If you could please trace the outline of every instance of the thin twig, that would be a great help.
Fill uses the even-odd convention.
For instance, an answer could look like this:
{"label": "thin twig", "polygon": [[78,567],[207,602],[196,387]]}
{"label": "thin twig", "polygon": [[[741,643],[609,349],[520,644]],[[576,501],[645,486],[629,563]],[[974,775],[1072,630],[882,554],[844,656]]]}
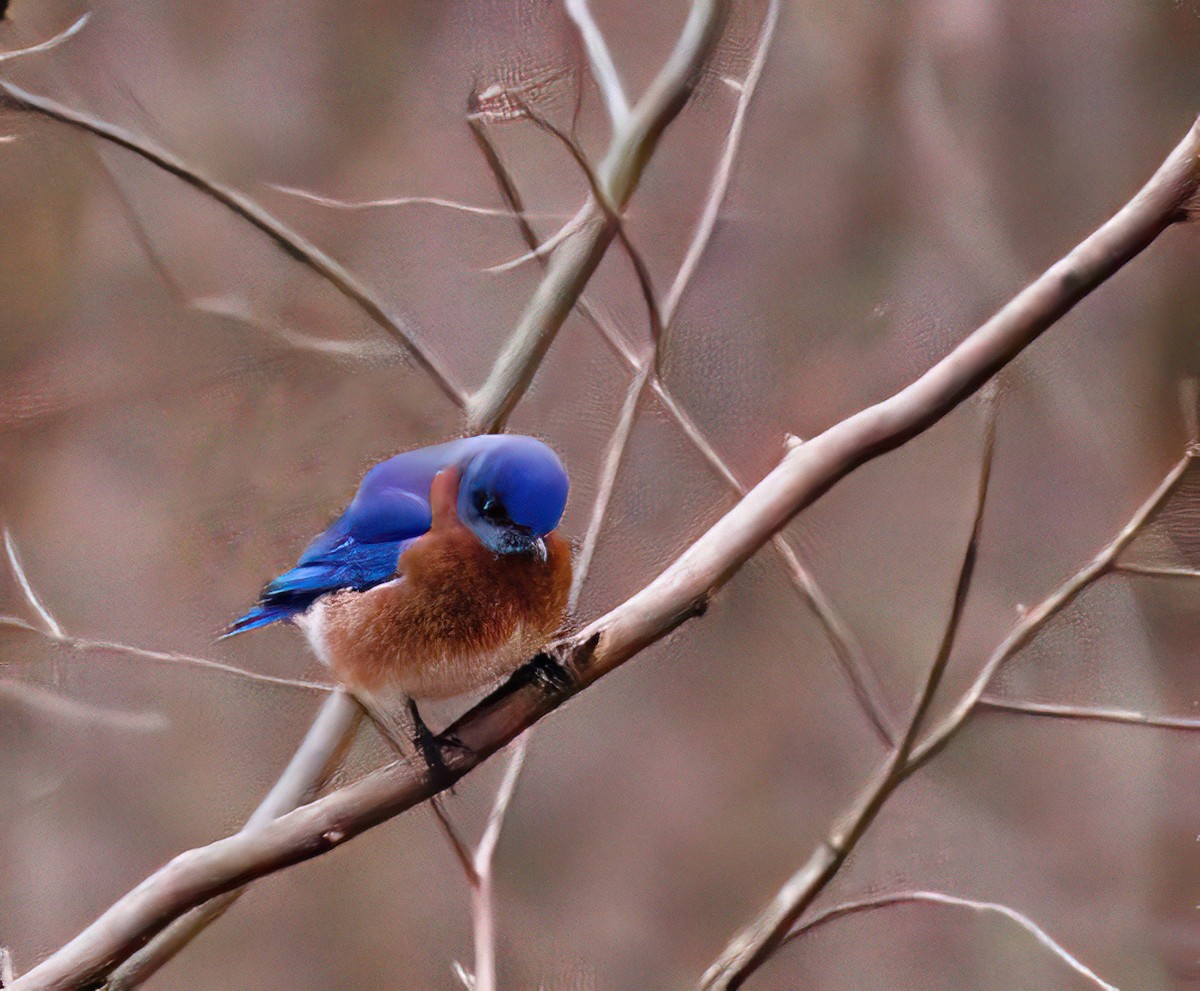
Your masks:
{"label": "thin twig", "polygon": [[985,694],[978,701],[977,708],[1009,713],[1084,721],[1094,721],[1175,730],[1193,731],[1200,730],[1200,718],[1165,716],[1124,709],[1012,700]]}
{"label": "thin twig", "polygon": [[589,572],[626,448],[635,422],[636,413],[650,373],[651,363],[647,362],[640,373],[631,380],[616,426],[610,438],[598,484],[592,512],[582,546],[574,565],[568,610],[573,613],[577,606],[582,589]]}
{"label": "thin twig", "polygon": [[199,313],[237,322],[247,327],[266,334],[292,349],[342,361],[369,363],[383,363],[398,352],[393,347],[382,341],[334,340],[300,332],[265,319],[255,314],[244,299],[233,296],[195,297],[184,302],[187,308]]}
{"label": "thin twig", "polygon": [[909,759],[941,683],[950,658],[964,612],[974,572],[993,459],[995,406],[989,402],[973,521],[956,582],[950,613],[937,651],[901,739],[871,779],[870,783],[801,872],[793,875],[762,912],[734,938],[702,977],[700,989],[737,989],[782,947],[796,922],[840,870],[848,856],[872,824],[889,797],[903,779]]}
{"label": "thin twig", "polygon": [[461,981],[473,991],[496,991],[495,944],[495,916],[492,884],[494,855],[508,810],[525,761],[531,734],[526,733],[513,744],[507,766],[494,798],[480,841],[472,852],[460,835],[440,801],[431,801],[435,815],[462,869],[469,886],[474,949],[473,972],[469,972],[459,963],[455,962],[455,969]]}
{"label": "thin twig", "polygon": [[[366,200],[343,200],[295,187],[267,182],[266,187],[275,191],[333,209],[353,211],[410,206],[433,206],[480,216],[511,219],[511,212],[507,208],[485,207],[434,196],[420,195],[399,196]],[[537,215],[542,219],[563,219],[559,214]]]}
{"label": "thin twig", "polygon": [[909,903],[927,903],[966,908],[979,912],[998,914],[1012,921],[1034,937],[1038,942],[1075,971],[1105,991],[1120,991],[1115,986],[1106,982],[1080,961],[1027,916],[1004,904],[965,898],[934,891],[907,891],[874,896],[840,904],[815,914],[789,934],[787,942],[801,938],[822,926],[841,918],[874,910]]}
{"label": "thin twig", "polygon": [[913,773],[940,752],[961,728],[998,671],[1009,659],[1027,645],[1046,624],[1074,601],[1082,591],[1110,572],[1115,561],[1180,485],[1199,451],[1193,444],[1172,468],[1120,532],[1083,567],[1036,606],[1026,612],[983,666],[975,680],[959,701],[913,752],[907,774]]}
{"label": "thin twig", "polygon": [[[482,387],[471,397],[468,409],[468,431],[474,433],[493,432],[502,428],[511,410],[523,395],[564,320],[573,307],[617,231],[599,202],[593,202],[577,234],[567,239],[551,257],[544,276]],[[686,103],[699,71],[716,41],[723,0],[694,0],[674,50],[630,114],[627,125],[614,132],[608,151],[597,168],[601,187],[606,191],[608,201],[619,210],[624,208],[635,189],[662,133]]]}
{"label": "thin twig", "polygon": [[1113,561],[1176,489],[1197,453],[1191,447],[1113,540],[1088,563],[1031,610],[1027,612],[983,666],[977,678],[947,715],[914,747],[908,733],[909,752],[901,762],[892,758],[866,785],[849,810],[803,866],[782,886],[768,906],[731,942],[705,974],[698,987],[703,991],[734,991],[782,945],[793,926],[835,875],[897,788],[946,747],[968,721],[989,683],[1003,664],[1043,629],[1046,623],[1109,570]]}
{"label": "thin twig", "polygon": [[577,29],[587,54],[591,71],[600,91],[614,133],[625,126],[632,112],[607,44],[591,13],[587,0],[564,0],[565,10]]}
{"label": "thin twig", "polygon": [[[1085,296],[1126,264],[1170,225],[1183,219],[1200,180],[1200,127],[1196,125],[1132,201],[909,386],[788,451],[776,468],[648,585],[557,647],[557,669],[544,657],[538,665],[521,669],[508,683],[448,728],[456,743],[441,749],[446,773],[433,776],[423,760],[401,761],[372,773],[254,831],[240,833],[181,854],[121,898],[77,936],[14,983],[18,991],[79,989],[96,982],[177,916],[216,895],[335,848],[364,831],[444,790],[541,718],[704,610],[711,597],[760,549],[798,513],[860,465],[900,446],[946,416]],[[814,859],[814,870],[837,850],[824,844]]]}
{"label": "thin twig", "polygon": [[1189,579],[1200,578],[1200,569],[1180,566],[1163,566],[1147,565],[1129,562],[1121,562],[1113,566],[1113,571],[1134,575],[1165,578],[1177,578]]}
{"label": "thin twig", "polygon": [[91,16],[90,12],[84,14],[63,31],[44,41],[27,47],[4,52],[0,52],[0,63],[28,55],[40,53],[53,49],[71,38],[81,30],[87,23]]}
{"label": "thin twig", "polygon": [[482,269],[486,274],[499,274],[514,270],[532,261],[545,259],[556,248],[572,236],[582,230],[590,212],[590,204],[586,203],[579,211],[560,226],[556,232],[544,240],[537,243],[524,253],[508,260]]}
{"label": "thin twig", "polygon": [[553,136],[567,149],[587,180],[593,197],[600,205],[631,262],[648,312],[650,338],[657,348],[662,338],[663,320],[648,269],[640,252],[633,244],[625,227],[619,208],[609,200],[607,192],[594,170],[580,149],[568,135],[525,103],[518,99],[517,104],[523,114],[537,126]]}
{"label": "thin twig", "polygon": [[40,618],[47,632],[51,637],[61,640],[66,636],[63,629],[44,604],[34,590],[26,574],[9,528],[5,525],[3,532],[5,550],[11,570],[20,587],[27,602]]}
{"label": "thin twig", "polygon": [[428,375],[443,394],[459,409],[463,409],[468,401],[465,392],[452,381],[439,364],[398,320],[387,312],[384,305],[352,272],[304,237],[287,226],[246,195],[202,174],[198,169],[173,153],[132,132],[94,116],[61,104],[47,97],[31,93],[5,80],[0,80],[0,89],[12,105],[76,128],[131,152],[191,185],[266,235],[288,255],[317,274],[364,313],[399,344],[417,366]]}
{"label": "thin twig", "polygon": [[142,733],[155,733],[164,731],[171,723],[161,713],[145,713],[116,710],[64,697],[58,693],[33,685],[0,678],[0,701],[7,701],[54,720],[83,728],[95,727]]}
{"label": "thin twig", "polygon": [[770,0],[759,35],[753,60],[738,91],[738,101],[701,215],[684,257],[664,302],[663,319],[668,330],[710,240],[726,196],[743,133],[748,111],[766,63],[779,17],[780,0]]}
{"label": "thin twig", "polygon": [[160,651],[121,642],[91,639],[64,634],[57,636],[47,633],[43,635],[68,648],[81,652],[100,651],[118,653],[138,659],[168,664],[191,666],[251,681],[310,692],[331,693],[335,686],[330,684],[267,674],[253,671],[215,660],[176,652]]}

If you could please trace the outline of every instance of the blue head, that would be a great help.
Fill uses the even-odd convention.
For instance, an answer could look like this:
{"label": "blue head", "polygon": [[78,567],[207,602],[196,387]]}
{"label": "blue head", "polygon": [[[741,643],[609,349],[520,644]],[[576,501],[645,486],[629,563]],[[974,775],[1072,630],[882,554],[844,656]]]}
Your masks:
{"label": "blue head", "polygon": [[489,549],[498,554],[546,554],[541,538],[557,527],[565,507],[569,485],[567,474],[555,451],[533,438],[510,435],[502,437],[478,451],[463,464],[457,506],[459,517]]}

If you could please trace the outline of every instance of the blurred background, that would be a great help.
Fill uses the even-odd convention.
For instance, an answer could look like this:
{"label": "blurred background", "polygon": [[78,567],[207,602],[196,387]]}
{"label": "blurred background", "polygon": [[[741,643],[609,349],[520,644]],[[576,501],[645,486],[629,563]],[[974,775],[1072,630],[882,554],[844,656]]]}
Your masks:
{"label": "blurred background", "polygon": [[[9,110],[0,120],[0,508],[36,589],[67,634],[207,657],[266,674],[323,680],[296,630],[277,627],[218,644],[214,637],[346,502],[369,464],[461,431],[461,415],[366,317],[254,230],[170,175],[61,125]],[[718,224],[673,324],[663,379],[745,485],[779,460],[786,432],[807,438],[907,383],[1124,202],[1182,137],[1200,108],[1200,6],[1188,0],[922,0],[901,4],[799,0],[784,4]],[[574,115],[586,154],[602,158],[609,128],[573,28],[557,0],[377,4],[12,0],[0,48],[40,42],[90,9],[87,28],[57,50],[4,64],[6,78],[142,134],[252,197],[356,272],[465,389],[479,386],[541,277],[537,264],[488,272],[526,249],[465,122],[471,92],[511,87],[564,127]],[[767,549],[725,589],[709,610],[539,725],[496,858],[500,985],[575,991],[687,987],[811,851],[884,753],[819,625]],[[1157,990],[1200,987],[1199,734],[986,712],[891,802],[820,904],[916,887],[1012,905],[1115,985]],[[0,640],[0,940],[26,970],[175,853],[234,831],[281,771],[322,696],[105,649],[76,650],[12,625]],[[1015,619],[1108,541],[1181,453],[1188,431],[1178,383],[1199,372],[1200,234],[1173,229],[1033,346],[1001,378],[995,471],[975,586],[945,692],[962,689]],[[452,960],[471,961],[467,885],[431,815],[422,807],[328,855],[266,880],[148,985],[158,988],[453,988]],[[851,630],[895,720],[907,712],[941,635],[973,509],[983,416],[971,401],[919,439],[853,474],[786,531]],[[1007,698],[1197,716],[1198,584],[1114,574],[1094,587],[1005,669],[996,690]],[[1007,920],[920,904],[841,920],[786,948],[747,985],[757,989],[1083,987],[1086,983]],[[641,587],[735,500],[655,399],[643,403],[576,619],[584,623]],[[697,93],[666,134],[629,208],[627,225],[661,294],[675,277],[702,207],[767,7],[737,0]],[[543,437],[562,453],[574,481],[564,531],[581,542],[630,374],[586,320],[570,316],[509,428]],[[588,187],[564,149],[525,120],[487,122],[542,237],[576,212]],[[594,9],[630,95],[639,95],[675,42],[687,5],[596,0]],[[1200,481],[1185,486],[1128,557],[1155,564],[1200,566]],[[638,352],[647,346],[646,318],[629,263],[614,247],[586,290],[592,304]],[[424,194],[501,211],[489,216],[424,205],[338,210],[279,191],[280,185],[353,201]],[[450,814],[475,834],[499,779],[496,761],[460,784]],[[37,623],[13,576],[3,573],[0,612]],[[357,775],[385,757],[365,733],[343,774]]]}

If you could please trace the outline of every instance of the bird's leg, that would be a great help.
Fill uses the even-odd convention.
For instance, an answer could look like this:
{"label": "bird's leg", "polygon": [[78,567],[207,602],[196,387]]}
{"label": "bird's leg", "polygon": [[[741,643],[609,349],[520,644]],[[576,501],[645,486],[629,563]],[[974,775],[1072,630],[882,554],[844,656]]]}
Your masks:
{"label": "bird's leg", "polygon": [[437,778],[447,775],[449,772],[443,757],[443,749],[447,747],[460,752],[468,756],[472,756],[472,750],[450,733],[434,734],[428,727],[421,715],[414,699],[408,697],[406,705],[414,730],[414,743],[424,758],[432,774]]}

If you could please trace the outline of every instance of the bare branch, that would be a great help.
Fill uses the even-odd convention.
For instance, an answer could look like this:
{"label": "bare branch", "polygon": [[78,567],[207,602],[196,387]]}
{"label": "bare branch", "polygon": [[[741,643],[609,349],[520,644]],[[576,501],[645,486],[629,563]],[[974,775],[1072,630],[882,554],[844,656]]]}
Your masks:
{"label": "bare branch", "polygon": [[1074,970],[1105,991],[1119,991],[1116,987],[1104,981],[1025,915],[1004,904],[964,898],[934,891],[908,891],[880,895],[845,903],[817,913],[788,936],[788,941],[801,938],[827,923],[849,916],[892,906],[913,903],[926,903],[965,908],[982,913],[998,914],[1012,921],[1037,939],[1039,943]]}
{"label": "bare branch", "polygon": [[806,863],[784,884],[768,906],[729,945],[702,978],[699,987],[704,991],[735,989],[783,944],[789,931],[837,872],[897,788],[948,744],[972,715],[985,689],[1004,662],[1028,642],[1084,589],[1106,573],[1114,559],[1174,491],[1197,452],[1191,447],[1118,535],[1089,563],[1022,618],[981,669],[980,675],[950,712],[919,745],[913,746],[913,725],[898,750],[864,787],[857,799]]}
{"label": "bare branch", "polygon": [[6,988],[10,986],[15,977],[15,969],[12,954],[8,947],[0,947],[0,988]]}
{"label": "bare branch", "polygon": [[437,795],[430,802],[436,817],[462,869],[469,886],[474,944],[474,972],[470,973],[459,963],[455,963],[456,973],[464,984],[476,991],[496,991],[495,944],[495,918],[492,888],[492,868],[495,850],[523,766],[531,736],[527,732],[513,744],[509,761],[495,797],[481,838],[473,854],[457,830]]}
{"label": "bare branch", "polygon": [[[298,806],[317,792],[325,780],[342,761],[361,721],[363,709],[346,693],[338,688],[326,699],[286,769],[243,827],[243,833],[259,828]],[[246,889],[237,889],[219,896],[181,916],[113,971],[105,985],[105,991],[129,991],[147,980],[233,905]]]}
{"label": "bare branch", "polygon": [[[566,240],[552,256],[545,275],[483,386],[471,398],[468,410],[469,433],[490,432],[501,428],[510,412],[528,386],[556,334],[575,303],[615,233],[615,227],[600,203],[591,203],[578,233]],[[693,0],[686,22],[672,54],[631,113],[626,126],[615,132],[607,153],[596,171],[610,203],[622,210],[635,189],[663,131],[683,107],[694,85],[695,77],[716,40],[721,0]]]}
{"label": "bare branch", "polygon": [[196,667],[256,682],[305,691],[327,693],[334,691],[334,686],[329,684],[266,674],[245,669],[226,663],[202,657],[174,652],[158,651],[126,643],[77,637],[69,635],[54,636],[46,635],[69,649],[85,652],[92,651],[113,652],[143,660]]}
{"label": "bare branch", "polygon": [[663,321],[652,284],[651,277],[640,252],[635,248],[626,230],[618,207],[609,201],[606,191],[592,167],[580,149],[568,135],[519,99],[518,105],[524,115],[540,128],[555,137],[568,151],[587,179],[593,198],[600,205],[633,266],[648,313],[651,339],[657,348],[662,338]]}
{"label": "bare branch", "polygon": [[66,638],[63,629],[37,595],[27,577],[10,531],[6,525],[3,529],[4,546],[11,570],[31,608],[36,612],[44,625],[46,632],[53,638],[60,640]]}
{"label": "bare branch", "polygon": [[652,362],[646,362],[641,372],[631,380],[616,427],[610,439],[600,476],[592,512],[581,550],[575,563],[568,608],[573,614],[591,565],[614,489],[616,480],[633,427],[638,407],[650,374]]}
{"label": "bare branch", "polygon": [[102,728],[143,733],[162,732],[171,724],[161,713],[145,713],[116,710],[75,700],[37,686],[0,678],[0,700],[15,703],[42,716],[83,728]]}
{"label": "bare branch", "polygon": [[1174,730],[1193,731],[1200,730],[1200,719],[1196,718],[1156,715],[1132,710],[1003,699],[992,695],[982,695],[975,708],[1018,714],[1085,721],[1096,721]]}
{"label": "bare branch", "polygon": [[910,756],[948,664],[967,600],[975,565],[990,476],[994,447],[994,404],[989,403],[974,517],[955,587],[951,609],[940,644],[902,738],[849,811],[802,870],[793,875],[762,912],[743,931],[736,935],[702,977],[699,987],[703,989],[733,989],[739,987],[783,946],[796,922],[836,874],[904,777]]}
{"label": "bare branch", "polygon": [[84,27],[90,18],[90,13],[85,13],[66,29],[45,41],[23,48],[0,53],[0,63],[28,55],[45,52],[58,46],[71,38]]}
{"label": "bare branch", "polygon": [[1003,664],[1028,644],[1047,623],[1075,600],[1082,591],[1111,571],[1114,562],[1179,486],[1200,449],[1192,445],[1123,528],[1093,559],[1036,606],[1026,612],[1006,638],[989,658],[972,684],[959,701],[913,753],[907,774],[911,774],[943,749],[962,726]]}
{"label": "bare branch", "polygon": [[740,144],[749,107],[764,69],[778,20],[780,0],[770,0],[760,32],[753,60],[744,80],[738,87],[739,97],[722,152],[698,223],[683,260],[667,295],[663,309],[663,320],[668,330],[690,282],[710,240],[726,195]]}
{"label": "bare branch", "polygon": [[244,299],[234,296],[200,297],[184,301],[185,305],[193,311],[237,322],[247,327],[264,333],[290,348],[338,360],[356,362],[383,362],[397,353],[392,346],[380,341],[336,340],[314,336],[276,324],[255,314]]}
{"label": "bare branch", "polygon": [[74,127],[131,152],[191,185],[266,235],[288,255],[317,274],[364,313],[379,327],[396,341],[416,365],[430,377],[444,395],[460,410],[466,407],[467,397],[401,323],[387,312],[383,303],[345,267],[300,234],[292,230],[246,195],[205,176],[195,167],[145,138],[86,113],[63,105],[49,98],[28,92],[8,81],[0,80],[0,89],[13,106]]}
{"label": "bare branch", "polygon": [[1188,567],[1147,565],[1129,562],[1114,564],[1112,570],[1123,573],[1149,577],[1194,579],[1200,577],[1200,569]]}
{"label": "bare branch", "polygon": [[[778,466],[651,583],[558,647],[556,664],[547,656],[526,667],[447,730],[457,743],[441,749],[446,773],[432,776],[423,760],[398,761],[266,825],[181,854],[119,900],[75,938],[12,985],[22,990],[80,988],[97,980],[182,912],[220,893],[322,853],[443,790],[555,708],[697,614],[743,564],[800,511],[861,464],[897,448],[944,417],[1084,297],[1184,215],[1183,207],[1197,191],[1200,126],[1195,127],[1130,203],[907,388],[788,451]],[[789,890],[838,855],[845,834],[838,832],[789,885]]]}
{"label": "bare branch", "polygon": [[531,247],[528,251],[509,260],[488,267],[482,270],[489,274],[498,274],[513,270],[530,262],[546,258],[552,251],[565,241],[583,229],[589,216],[590,204],[586,204],[575,215],[564,223],[553,235]]}
{"label": "bare branch", "polygon": [[[267,187],[275,191],[333,209],[352,211],[409,206],[434,206],[479,216],[511,219],[511,212],[508,208],[483,207],[435,196],[413,195],[355,201],[338,199],[295,187],[267,182]],[[546,219],[563,219],[559,214],[537,215]]]}
{"label": "bare branch", "polygon": [[607,44],[591,13],[587,0],[564,0],[565,10],[578,30],[587,54],[592,73],[601,93],[614,133],[626,126],[631,112],[630,106]]}
{"label": "bare branch", "polygon": [[527,732],[514,743],[508,765],[495,797],[485,828],[473,859],[474,874],[477,880],[471,891],[472,919],[474,938],[474,991],[496,991],[495,938],[495,918],[493,888],[493,863],[495,851],[511,801],[525,761],[530,736]]}

